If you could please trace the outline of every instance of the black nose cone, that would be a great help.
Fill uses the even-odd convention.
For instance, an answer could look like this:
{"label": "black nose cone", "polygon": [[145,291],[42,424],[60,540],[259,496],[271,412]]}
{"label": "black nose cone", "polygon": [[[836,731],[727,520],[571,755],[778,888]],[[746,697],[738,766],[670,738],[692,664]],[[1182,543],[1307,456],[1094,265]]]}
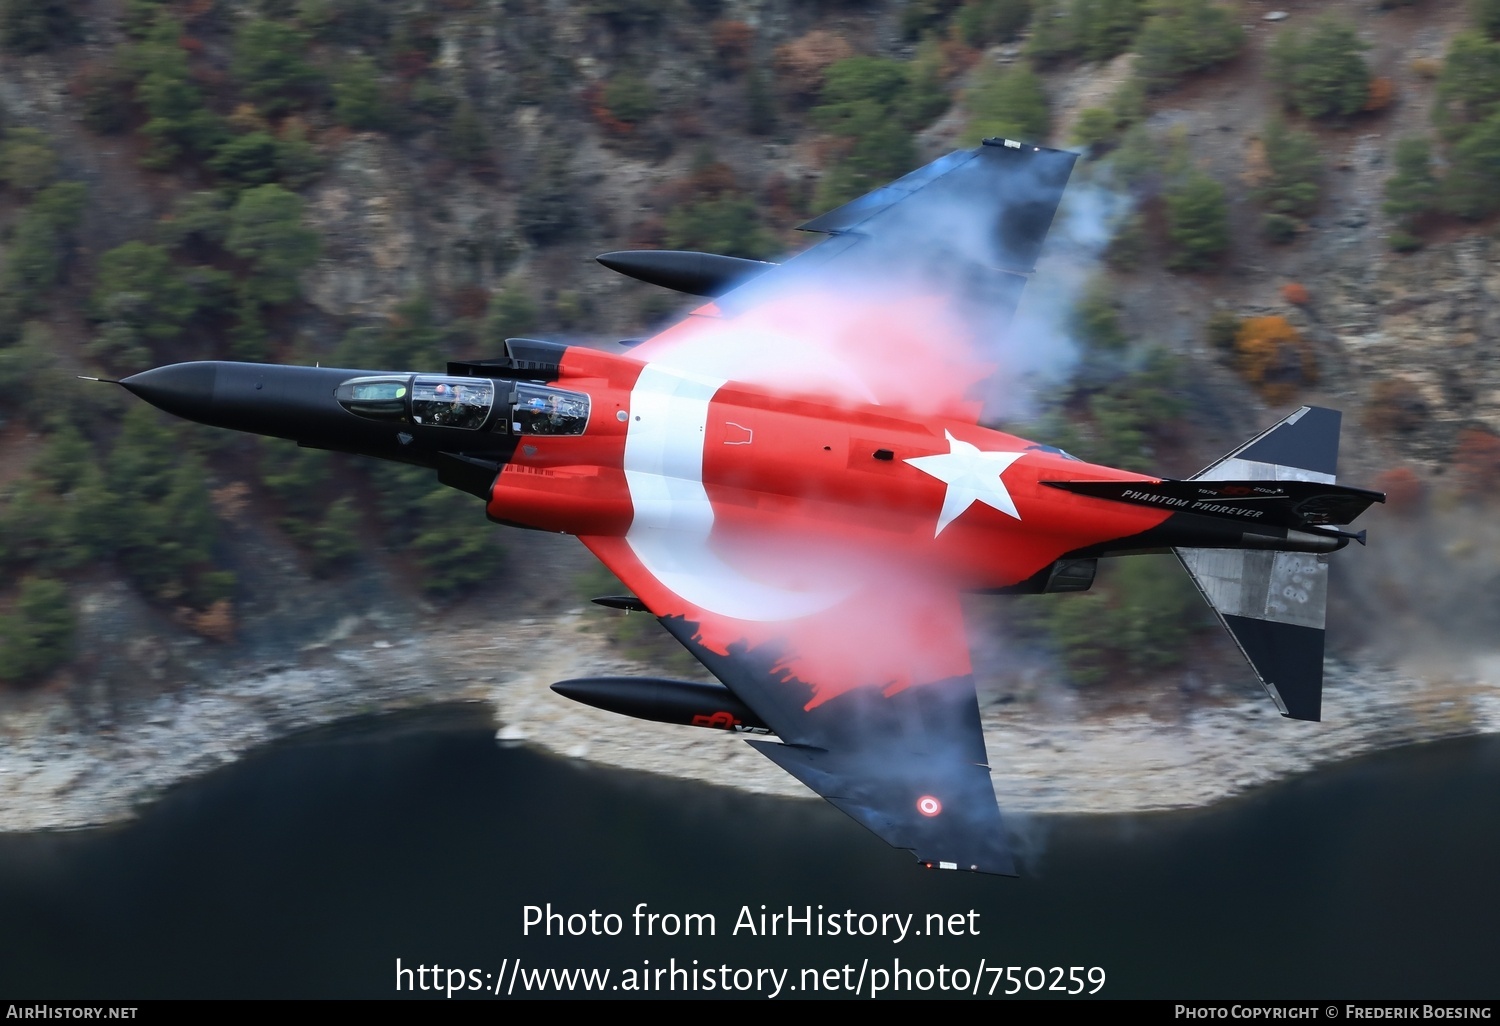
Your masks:
{"label": "black nose cone", "polygon": [[218,367],[214,362],[187,362],[160,367],[127,377],[119,383],[142,399],[162,410],[184,418],[199,421],[210,421]]}

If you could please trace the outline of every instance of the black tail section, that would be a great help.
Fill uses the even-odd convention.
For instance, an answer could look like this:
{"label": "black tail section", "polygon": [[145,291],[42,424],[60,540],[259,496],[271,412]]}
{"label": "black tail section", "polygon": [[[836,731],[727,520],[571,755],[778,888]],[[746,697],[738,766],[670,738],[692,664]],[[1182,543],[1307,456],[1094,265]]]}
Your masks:
{"label": "black tail section", "polygon": [[[1178,547],[1174,551],[1251,665],[1284,716],[1305,720],[1320,720],[1328,564],[1324,553]],[[1349,523],[1375,501],[1385,501],[1382,494],[1335,484],[1341,417],[1338,411],[1305,407],[1198,473],[1189,482],[1165,482],[1154,490],[1178,498],[1192,498],[1196,512],[1243,518],[1252,510],[1261,510],[1260,519],[1273,525],[1356,538],[1324,527]],[[1138,489],[1142,495],[1153,493],[1152,485]]]}
{"label": "black tail section", "polygon": [[1241,477],[1258,477],[1253,473],[1242,473],[1235,463],[1246,465],[1245,469],[1272,468],[1282,473],[1275,475],[1275,480],[1319,480],[1331,483],[1335,479],[1340,436],[1341,414],[1338,410],[1303,406],[1298,411],[1195,475],[1192,479],[1219,480]]}
{"label": "black tail section", "polygon": [[1177,548],[1173,549],[1284,715],[1301,720],[1320,720],[1327,585],[1327,553],[1363,536],[1340,530],[1385,495],[1335,484],[1341,416],[1337,411],[1305,407],[1185,481],[1136,482],[1100,481],[1045,482],[1053,487],[1089,496],[1242,523],[1247,529],[1235,543],[1228,534],[1223,548]]}

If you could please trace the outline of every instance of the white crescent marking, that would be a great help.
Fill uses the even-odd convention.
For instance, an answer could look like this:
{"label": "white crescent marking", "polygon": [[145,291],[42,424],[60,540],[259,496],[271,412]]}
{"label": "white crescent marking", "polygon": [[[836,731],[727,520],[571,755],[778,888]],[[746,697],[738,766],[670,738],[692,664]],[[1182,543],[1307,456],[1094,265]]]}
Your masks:
{"label": "white crescent marking", "polygon": [[633,522],[624,539],[645,570],[683,600],[707,612],[748,621],[770,622],[797,618],[824,610],[844,597],[843,590],[795,591],[752,579],[723,561],[709,545],[715,515],[702,481],[703,457],[709,403],[726,379],[708,377],[647,364],[632,391],[623,467],[634,511]]}

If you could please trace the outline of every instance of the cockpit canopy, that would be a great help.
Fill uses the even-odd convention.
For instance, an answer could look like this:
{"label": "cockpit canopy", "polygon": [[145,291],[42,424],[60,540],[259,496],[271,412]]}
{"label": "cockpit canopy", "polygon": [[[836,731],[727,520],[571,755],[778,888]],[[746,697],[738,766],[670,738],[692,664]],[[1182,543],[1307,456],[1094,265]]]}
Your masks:
{"label": "cockpit canopy", "polygon": [[516,386],[516,399],[511,418],[514,433],[524,435],[577,435],[584,433],[589,415],[589,397],[585,394],[539,385],[522,383]]}
{"label": "cockpit canopy", "polygon": [[372,419],[402,421],[407,418],[407,402],[410,390],[410,376],[372,376],[351,379],[339,385],[335,392],[335,398],[350,412]]}
{"label": "cockpit canopy", "polygon": [[[439,375],[377,375],[352,378],[339,385],[334,396],[348,411],[364,418],[433,427],[479,430],[491,421],[491,411],[497,407],[496,382],[490,379]],[[518,435],[580,435],[587,427],[590,405],[589,395],[534,383],[519,383],[501,395],[491,429],[495,433],[513,432]]]}
{"label": "cockpit canopy", "polygon": [[1060,456],[1066,459],[1079,462],[1083,461],[1062,449],[1054,446],[1041,444],[1032,444],[1025,447],[1029,451],[1038,451],[1045,452]]}
{"label": "cockpit canopy", "polygon": [[494,401],[494,383],[486,379],[473,379],[426,376],[417,376],[412,384],[411,409],[413,422],[421,425],[474,429],[480,429],[487,419]]}

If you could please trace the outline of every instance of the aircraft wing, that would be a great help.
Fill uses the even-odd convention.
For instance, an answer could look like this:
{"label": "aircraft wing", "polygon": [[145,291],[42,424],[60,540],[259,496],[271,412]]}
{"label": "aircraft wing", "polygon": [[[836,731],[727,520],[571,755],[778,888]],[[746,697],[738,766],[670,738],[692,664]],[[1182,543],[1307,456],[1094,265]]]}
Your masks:
{"label": "aircraft wing", "polygon": [[955,152],[799,227],[827,238],[702,307],[632,351],[633,357],[681,372],[731,380],[794,394],[898,406],[910,411],[977,421],[976,386],[1022,360],[1023,339],[1009,340],[1007,330],[1052,223],[1077,155],[995,138],[970,150]]}
{"label": "aircraft wing", "polygon": [[[588,536],[584,542],[696,657],[764,721],[783,742],[750,741],[761,752],[892,846],[911,850],[919,860],[934,866],[1015,875],[989,774],[967,642],[956,588],[918,585],[898,567],[862,567],[859,585],[833,592],[800,591],[786,603],[816,606],[780,619],[759,619],[766,611],[741,606],[730,616],[703,606],[719,604],[706,587],[691,602],[662,582],[672,574],[650,570],[625,538]],[[772,587],[764,573],[742,572],[720,564],[713,573],[715,591],[739,585],[751,592]],[[666,529],[658,541],[693,562],[694,537]],[[704,582],[684,585],[680,579],[673,582],[689,592]]]}

